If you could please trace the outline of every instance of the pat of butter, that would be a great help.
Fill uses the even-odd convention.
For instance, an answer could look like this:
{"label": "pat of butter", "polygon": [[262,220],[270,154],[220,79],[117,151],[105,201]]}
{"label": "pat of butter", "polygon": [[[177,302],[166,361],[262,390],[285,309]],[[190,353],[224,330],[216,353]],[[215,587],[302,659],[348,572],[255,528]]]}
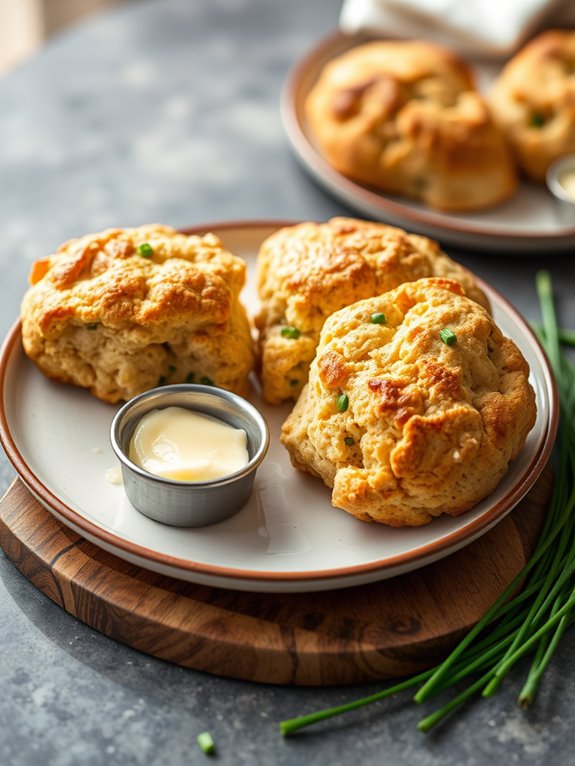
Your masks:
{"label": "pat of butter", "polygon": [[570,200],[575,201],[575,169],[570,169],[562,173],[558,179],[560,184],[563,188]]}
{"label": "pat of butter", "polygon": [[129,457],[136,464],[151,473],[174,480],[192,482],[213,480],[235,472],[245,466],[249,460],[247,448],[247,433],[242,429],[237,429],[222,421],[199,412],[180,407],[172,406],[164,409],[154,410],[143,416],[137,425],[130,444]]}

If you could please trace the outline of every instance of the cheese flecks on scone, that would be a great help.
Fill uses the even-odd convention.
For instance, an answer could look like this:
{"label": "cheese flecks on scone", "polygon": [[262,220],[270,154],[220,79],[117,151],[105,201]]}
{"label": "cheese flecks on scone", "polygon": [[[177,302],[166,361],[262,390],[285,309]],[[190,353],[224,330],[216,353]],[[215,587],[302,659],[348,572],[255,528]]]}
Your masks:
{"label": "cheese flecks on scone", "polygon": [[[513,341],[504,337],[487,311],[464,295],[459,282],[431,278],[408,283],[377,297],[366,299],[336,312],[326,321],[307,385],[282,429],[282,441],[295,467],[320,477],[332,490],[332,503],[360,519],[395,526],[420,526],[443,513],[457,515],[468,510],[494,490],[523,446],[536,417],[535,395],[530,384],[528,364]],[[383,315],[386,321],[372,322],[373,315]]]}
{"label": "cheese flecks on scone", "polygon": [[191,382],[213,384],[241,393],[246,391],[253,362],[252,341],[246,311],[238,299],[246,277],[245,263],[225,250],[218,238],[212,234],[187,236],[161,224],[129,229],[111,229],[67,242],[55,253],[34,263],[30,277],[31,285],[22,302],[22,339],[25,352],[49,378],[89,389],[96,397],[111,403],[126,400],[143,391],[164,383]]}
{"label": "cheese flecks on scone", "polygon": [[405,282],[429,276],[448,277],[460,281],[469,297],[488,307],[487,299],[470,272],[444,254],[435,241],[387,225],[348,218],[336,218],[321,224],[309,222],[281,229],[263,243],[257,259],[257,284],[261,306],[256,322],[259,332],[260,367],[264,399],[273,404],[297,398],[307,380],[309,365],[313,359],[323,323],[331,313],[362,299],[385,292]]}
{"label": "cheese flecks on scone", "polygon": [[447,49],[423,41],[376,41],[357,46],[328,62],[322,70],[305,103],[306,117],[315,142],[329,164],[346,176],[389,193],[413,198],[435,208],[448,211],[462,211],[486,208],[499,203],[514,193],[517,185],[515,169],[503,136],[491,117],[487,105],[475,88],[469,66]]}

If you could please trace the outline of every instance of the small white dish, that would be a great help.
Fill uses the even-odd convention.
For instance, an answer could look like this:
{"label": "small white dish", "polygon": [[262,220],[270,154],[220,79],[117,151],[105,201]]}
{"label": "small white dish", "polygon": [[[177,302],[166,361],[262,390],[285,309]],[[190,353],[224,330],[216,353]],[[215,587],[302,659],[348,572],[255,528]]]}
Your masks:
{"label": "small white dish", "polygon": [[[92,397],[87,391],[51,382],[23,355],[19,322],[14,325],[0,353],[0,438],[10,460],[32,493],[60,520],[103,549],[153,571],[209,586],[261,592],[310,592],[364,584],[408,572],[439,559],[472,542],[502,519],[532,487],[548,460],[557,429],[558,408],[556,390],[546,357],[528,325],[501,295],[480,280],[493,306],[494,317],[504,333],[519,345],[529,364],[539,414],[522,452],[513,463],[494,494],[460,517],[442,517],[423,527],[400,530],[361,522],[330,505],[330,492],[319,479],[293,469],[286,451],[279,442],[279,431],[290,407],[270,407],[254,393],[252,401],[270,426],[270,448],[258,471],[251,499],[239,513],[219,524],[189,530],[166,526],[137,513],[126,498],[122,487],[112,484],[105,476],[118,464],[109,441],[110,426],[117,409]],[[249,277],[244,301],[253,311],[257,304],[254,277],[255,256],[261,242],[281,224],[235,223],[197,227],[194,231],[215,231],[228,248],[248,262]]]}

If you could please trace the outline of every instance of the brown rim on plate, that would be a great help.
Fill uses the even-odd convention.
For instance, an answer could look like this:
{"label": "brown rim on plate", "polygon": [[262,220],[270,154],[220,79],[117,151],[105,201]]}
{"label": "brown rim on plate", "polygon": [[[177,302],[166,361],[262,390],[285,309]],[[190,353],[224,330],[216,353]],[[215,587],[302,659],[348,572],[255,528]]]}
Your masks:
{"label": "brown rim on plate", "polygon": [[[119,555],[143,560],[171,570],[172,576],[178,577],[178,571],[217,578],[242,581],[248,590],[251,583],[269,581],[321,583],[381,572],[403,566],[413,569],[428,562],[431,558],[446,555],[471,542],[505,516],[533,486],[549,459],[557,431],[559,414],[557,388],[548,360],[537,338],[527,323],[499,292],[476,276],[479,285],[490,298],[495,297],[515,323],[529,336],[544,371],[544,386],[549,396],[549,419],[544,437],[530,464],[501,500],[464,528],[456,530],[415,550],[367,563],[317,571],[301,571],[297,572],[249,570],[196,562],[162,553],[125,539],[107,530],[87,519],[65,503],[39,480],[20,452],[11,432],[4,404],[7,374],[12,357],[21,350],[21,323],[18,319],[9,332],[0,350],[0,441],[11,463],[28,488],[54,515],[93,542]],[[218,235],[236,229],[248,234],[257,230],[261,240],[271,231],[296,222],[276,221],[219,222],[182,229],[187,234],[213,232]]]}
{"label": "brown rim on plate", "polygon": [[[403,227],[434,238],[446,244],[477,250],[493,250],[497,248],[509,253],[540,252],[542,247],[556,251],[564,250],[575,245],[575,226],[560,226],[551,231],[523,230],[518,222],[516,228],[505,228],[495,225],[483,227],[425,207],[413,208],[407,199],[403,204],[400,198],[390,196],[348,178],[337,171],[326,161],[315,145],[305,117],[305,100],[323,65],[338,55],[358,45],[378,38],[366,35],[346,35],[338,31],[321,41],[301,59],[297,62],[289,74],[283,89],[281,99],[282,120],[289,141],[296,155],[304,167],[320,185],[355,209],[392,225]],[[490,211],[477,211],[484,216]]]}

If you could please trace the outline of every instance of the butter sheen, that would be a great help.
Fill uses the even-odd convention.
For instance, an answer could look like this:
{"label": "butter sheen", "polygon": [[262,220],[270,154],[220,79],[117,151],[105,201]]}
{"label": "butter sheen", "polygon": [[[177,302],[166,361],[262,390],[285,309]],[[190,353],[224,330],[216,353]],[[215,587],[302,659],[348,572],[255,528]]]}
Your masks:
{"label": "butter sheen", "polygon": [[245,466],[249,460],[247,448],[247,433],[242,429],[237,429],[218,419],[190,409],[173,406],[152,411],[143,416],[137,425],[130,444],[129,457],[137,465],[149,472],[172,480],[188,482],[208,481],[231,474]]}

